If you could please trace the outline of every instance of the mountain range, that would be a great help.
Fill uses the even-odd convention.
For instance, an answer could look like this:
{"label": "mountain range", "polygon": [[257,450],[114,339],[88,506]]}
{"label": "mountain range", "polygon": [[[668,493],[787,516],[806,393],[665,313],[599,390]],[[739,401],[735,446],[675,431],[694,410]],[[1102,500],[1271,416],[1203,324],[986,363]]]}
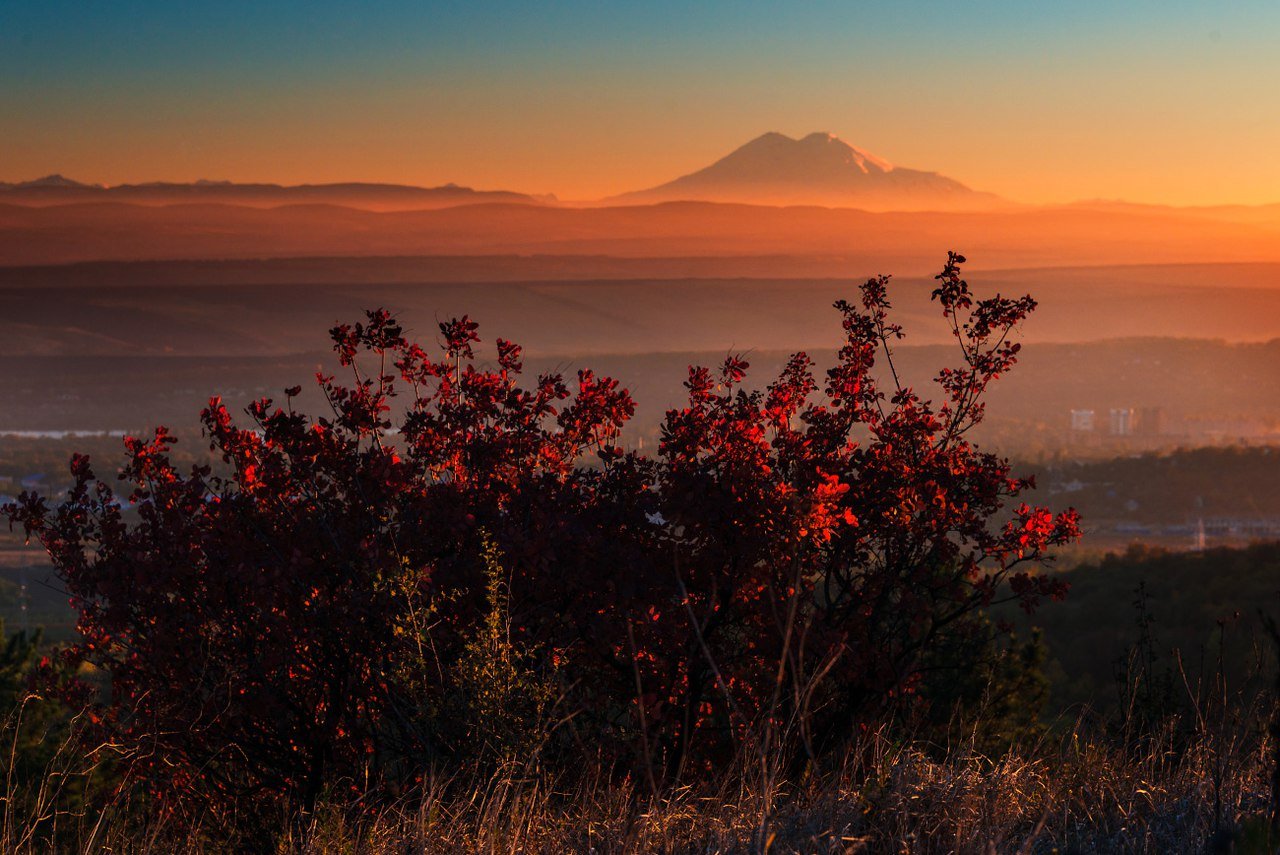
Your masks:
{"label": "mountain range", "polygon": [[17,183],[0,183],[0,203],[38,206],[102,202],[114,202],[149,205],[186,204],[228,204],[255,207],[271,207],[294,204],[326,204],[380,211],[427,210],[461,205],[495,203],[546,204],[555,199],[507,191],[482,191],[454,184],[428,188],[384,183],[348,183],[287,185],[203,180],[190,183],[155,182],[109,186],[83,183],[55,174],[35,180]]}
{"label": "mountain range", "polygon": [[[750,141],[709,166],[656,187],[615,196],[589,204],[630,205],[682,201],[721,202],[767,205],[810,205],[878,210],[988,210],[1002,205],[1001,200],[937,173],[901,167],[849,144],[830,133],[812,133],[798,140],[773,131]],[[331,204],[382,211],[430,209],[482,203],[555,204],[556,198],[505,191],[481,191],[452,184],[427,188],[393,184],[357,183],[290,185],[204,181],[189,183],[158,182],[110,186],[81,183],[56,174],[32,181],[0,185],[0,203],[43,205],[108,201],[147,205],[207,203],[270,207],[289,204]]]}
{"label": "mountain range", "polygon": [[900,167],[824,133],[797,139],[768,132],[705,168],[650,189],[589,203],[449,185],[427,188],[391,184],[351,183],[290,186],[209,181],[108,186],[81,183],[58,175],[16,184],[0,184],[0,266],[115,260],[254,259],[317,256],[529,255],[658,258],[774,256],[794,259],[829,259],[818,266],[828,274],[851,268],[922,272],[936,265],[938,253],[954,247],[988,267],[1213,262],[1280,262],[1280,205],[1182,208],[1102,201],[1046,206],[1015,205],[936,173]]}

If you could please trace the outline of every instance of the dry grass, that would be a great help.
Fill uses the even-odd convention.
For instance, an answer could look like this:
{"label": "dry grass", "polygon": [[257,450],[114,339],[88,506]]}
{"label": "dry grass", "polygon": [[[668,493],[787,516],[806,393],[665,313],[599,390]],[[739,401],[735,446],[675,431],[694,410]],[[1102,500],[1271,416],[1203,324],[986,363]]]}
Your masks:
{"label": "dry grass", "polygon": [[[1126,752],[1075,730],[1057,742],[993,760],[962,751],[942,760],[878,734],[869,738],[841,769],[764,791],[758,762],[711,787],[681,789],[655,801],[640,781],[609,782],[600,775],[581,775],[571,784],[510,767],[483,778],[434,777],[423,791],[377,813],[331,803],[283,833],[276,851],[281,855],[485,853],[839,853],[1029,853],[1277,851],[1264,840],[1270,768],[1267,738],[1225,740],[1218,734],[1192,740],[1175,751],[1172,727],[1138,751]],[[73,812],[60,818],[63,851],[129,853],[224,852],[191,830],[169,827],[119,803],[92,816]],[[13,799],[5,804],[4,852],[48,851],[32,815],[17,815]]]}
{"label": "dry grass", "polygon": [[[501,775],[482,787],[464,788],[452,797],[442,786],[415,808],[392,811],[355,827],[334,810],[314,818],[305,840],[296,835],[282,844],[282,852],[321,854],[347,852],[623,853],[840,852],[986,853],[991,852],[1200,852],[1229,842],[1243,822],[1267,809],[1267,765],[1262,743],[1222,758],[1212,754],[1212,740],[1197,742],[1177,753],[1167,740],[1156,740],[1134,757],[1072,733],[1055,752],[1031,760],[1013,753],[994,761],[970,754],[939,760],[879,737],[868,741],[860,760],[816,780],[785,786],[772,795],[756,787],[759,775],[742,774],[709,791],[682,790],[656,804],[643,798],[638,787],[593,783],[562,793],[540,781],[517,786]],[[1215,819],[1215,778],[1207,772],[1222,761],[1227,773],[1222,779],[1222,818]],[[761,809],[771,801],[778,807],[766,817]]]}

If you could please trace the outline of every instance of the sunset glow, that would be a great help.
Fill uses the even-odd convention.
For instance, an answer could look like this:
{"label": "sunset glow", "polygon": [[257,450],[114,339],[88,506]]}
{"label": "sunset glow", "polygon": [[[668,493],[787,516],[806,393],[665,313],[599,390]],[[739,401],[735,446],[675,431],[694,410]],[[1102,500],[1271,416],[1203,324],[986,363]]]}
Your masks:
{"label": "sunset glow", "polygon": [[11,2],[0,5],[0,180],[17,181],[57,172],[85,182],[191,181],[202,178],[289,183],[376,181],[434,186],[448,182],[587,200],[652,186],[700,168],[748,139],[773,129],[794,136],[824,130],[889,161],[939,173],[1008,199],[1037,203],[1101,198],[1184,205],[1280,201],[1280,120],[1273,83],[1280,78],[1280,7],[1270,1],[1217,5],[1183,2],[1036,4],[1001,2],[814,3],[798,9],[763,3],[645,4],[465,4],[390,2],[367,8],[335,3],[135,3]]}

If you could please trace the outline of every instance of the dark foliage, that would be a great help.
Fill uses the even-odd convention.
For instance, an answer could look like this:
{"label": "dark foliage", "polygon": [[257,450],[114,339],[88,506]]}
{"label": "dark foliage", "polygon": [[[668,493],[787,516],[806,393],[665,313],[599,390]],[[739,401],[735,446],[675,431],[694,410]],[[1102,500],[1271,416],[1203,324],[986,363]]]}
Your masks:
{"label": "dark foliage", "polygon": [[[527,708],[559,722],[544,757],[590,749],[621,769],[642,770],[655,788],[710,774],[776,733],[796,758],[821,759],[873,724],[910,710],[939,651],[969,651],[961,669],[1002,648],[983,613],[1002,601],[1030,610],[1067,590],[1058,578],[1033,572],[1048,549],[1078,537],[1077,516],[1016,503],[1031,482],[1012,476],[1007,461],[975,448],[965,436],[983,416],[982,394],[1018,357],[1011,334],[1036,305],[1029,297],[974,299],[952,254],[932,295],[954,331],[959,361],[937,377],[943,398],[935,406],[902,381],[892,360],[902,329],[890,321],[887,276],[868,281],[856,303],[837,302],[844,332],[835,367],[819,378],[802,352],[762,391],[745,387],[746,361],[731,355],[718,370],[690,368],[687,404],[667,413],[655,458],[622,450],[619,436],[635,405],[617,381],[582,370],[573,381],[549,374],[524,384],[520,347],[499,338],[491,367],[476,356],[477,328],[467,317],[441,324],[438,350],[422,349],[382,310],[331,331],[339,360],[352,379],[317,378],[332,412],[311,418],[292,407],[300,387],[251,406],[243,425],[215,398],[202,417],[220,468],[174,466],[169,432],[129,439],[118,491],[80,455],[71,460],[74,487],[57,506],[29,493],[7,509],[9,518],[43,543],[73,598],[83,639],[67,656],[106,671],[112,683],[96,711],[102,734],[125,752],[126,781],[143,781],[164,810],[229,818],[314,805],[322,793],[390,794],[412,785],[428,767],[469,758],[503,744],[528,746],[520,734],[482,739],[457,711],[491,708],[521,685],[547,697]],[[493,649],[521,673],[492,670],[475,655]],[[476,675],[502,682],[482,698]]]}
{"label": "dark foliage", "polygon": [[[1183,553],[1140,545],[1060,574],[1071,586],[1071,598],[1059,607],[1036,614],[1035,623],[1042,627],[1050,655],[1049,672],[1053,677],[1051,707],[1072,714],[1085,703],[1112,718],[1137,717],[1139,730],[1186,708],[1214,681],[1221,649],[1226,683],[1235,691],[1262,692],[1270,681],[1274,659],[1257,609],[1271,609],[1280,593],[1280,543],[1264,542],[1241,548],[1219,548]],[[1015,614],[1008,618],[1023,623]]]}

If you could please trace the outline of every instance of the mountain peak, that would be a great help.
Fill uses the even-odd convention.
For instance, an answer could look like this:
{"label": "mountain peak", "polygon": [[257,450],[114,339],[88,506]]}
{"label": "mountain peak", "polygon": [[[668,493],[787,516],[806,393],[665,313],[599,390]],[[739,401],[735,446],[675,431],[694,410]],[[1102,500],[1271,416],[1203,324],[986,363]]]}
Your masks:
{"label": "mountain peak", "polygon": [[54,173],[34,180],[19,183],[17,186],[22,187],[73,187],[77,188],[90,186],[70,179],[58,173]]}
{"label": "mountain peak", "polygon": [[816,205],[891,210],[951,209],[990,207],[996,200],[988,194],[976,193],[958,182],[932,172],[897,167],[889,161],[850,144],[830,132],[814,132],[797,139],[773,130],[756,138],[707,167],[660,186],[621,197],[628,201],[666,201],[683,200],[794,205]]}

